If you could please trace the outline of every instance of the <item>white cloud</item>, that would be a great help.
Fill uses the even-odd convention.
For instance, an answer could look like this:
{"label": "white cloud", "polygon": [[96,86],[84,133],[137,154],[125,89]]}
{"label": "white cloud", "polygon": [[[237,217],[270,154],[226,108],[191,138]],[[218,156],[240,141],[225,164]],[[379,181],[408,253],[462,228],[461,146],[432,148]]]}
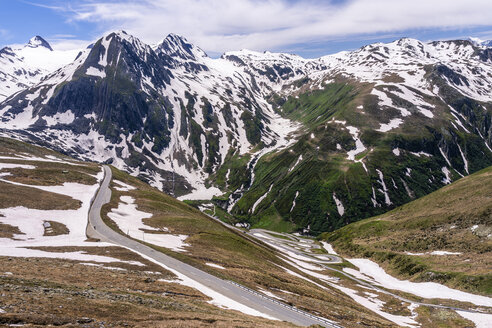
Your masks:
{"label": "white cloud", "polygon": [[221,0],[143,0],[139,2],[127,0],[96,0],[65,8],[70,21],[87,21],[97,23],[102,32],[120,29],[124,29],[149,43],[156,43],[171,32],[181,34],[207,51],[216,52],[246,48],[257,50],[275,50],[301,43],[322,42],[328,40],[379,33],[384,34],[413,29],[460,28],[491,26],[490,15],[492,11],[492,1],[486,0],[452,1],[448,0],[414,0],[410,1],[388,0],[354,0],[336,4],[330,1],[244,0],[225,1]]}
{"label": "white cloud", "polygon": [[0,28],[0,38],[5,39],[7,39],[11,37],[11,33],[8,30]]}
{"label": "white cloud", "polygon": [[61,39],[49,39],[47,40],[50,44],[54,50],[66,51],[75,50],[82,50],[88,47],[90,44],[96,42],[94,41],[81,40],[71,39],[65,39],[59,38]]}

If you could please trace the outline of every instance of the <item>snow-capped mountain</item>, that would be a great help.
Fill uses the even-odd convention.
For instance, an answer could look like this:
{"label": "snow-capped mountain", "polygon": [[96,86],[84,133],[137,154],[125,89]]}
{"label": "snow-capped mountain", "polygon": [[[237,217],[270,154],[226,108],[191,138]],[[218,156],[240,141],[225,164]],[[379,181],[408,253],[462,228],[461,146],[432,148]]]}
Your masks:
{"label": "snow-capped mountain", "polygon": [[[254,87],[250,76],[226,59],[212,60],[201,50],[177,35],[170,35],[159,45],[152,47],[123,32],[108,34],[79,55],[74,62],[48,75],[38,84],[8,99],[2,109],[3,118],[2,127],[28,131],[57,147],[85,159],[102,161],[113,160],[114,164],[135,174],[143,175],[155,186],[180,194],[192,189],[204,191],[206,178],[223,164],[227,156],[243,155],[261,143],[261,147],[273,147],[285,144],[285,138],[295,124],[279,117]],[[213,188],[209,192],[219,193],[219,189]],[[180,182],[171,181],[169,174]]]}
{"label": "snow-capped mountain", "polygon": [[293,228],[310,226],[312,231],[324,231],[382,211],[428,193],[462,176],[492,164],[492,93],[492,49],[466,41],[443,41],[426,43],[406,38],[387,44],[377,43],[349,52],[344,52],[315,59],[305,59],[295,55],[243,50],[225,53],[221,58],[211,59],[205,52],[182,37],[170,33],[160,44],[151,46],[124,32],[116,32],[105,36],[67,65],[48,74],[40,81],[0,103],[1,127],[6,135],[14,135],[47,145],[85,160],[107,161],[174,195],[192,199],[202,199],[225,194],[214,201],[244,221],[261,222],[266,226],[284,218]]}
{"label": "snow-capped mountain", "polygon": [[65,51],[53,50],[50,44],[40,36],[35,36],[29,40],[27,44],[23,45],[7,46],[0,50],[0,101],[17,92],[31,86],[40,81],[43,76],[73,61],[79,51],[77,50]]}
{"label": "snow-capped mountain", "polygon": [[479,38],[473,37],[469,37],[467,40],[471,41],[475,46],[479,46],[492,47],[492,40],[483,40]]}

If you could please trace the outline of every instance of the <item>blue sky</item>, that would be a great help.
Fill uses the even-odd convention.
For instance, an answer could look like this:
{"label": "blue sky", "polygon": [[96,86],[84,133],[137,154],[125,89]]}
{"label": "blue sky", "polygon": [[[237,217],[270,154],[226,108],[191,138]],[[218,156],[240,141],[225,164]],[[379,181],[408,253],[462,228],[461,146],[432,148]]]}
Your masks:
{"label": "blue sky", "polygon": [[173,0],[0,0],[0,46],[23,43],[35,35],[40,35],[49,41],[55,48],[66,49],[83,47],[110,31],[124,29],[148,43],[157,43],[169,33],[181,34],[213,56],[223,52],[245,48],[261,51],[266,50],[296,53],[305,57],[315,57],[340,51],[355,49],[366,44],[380,41],[387,42],[403,37],[412,37],[425,41],[429,40],[463,38],[471,36],[487,39],[492,38],[492,0],[476,0],[461,1],[445,0],[324,0]]}

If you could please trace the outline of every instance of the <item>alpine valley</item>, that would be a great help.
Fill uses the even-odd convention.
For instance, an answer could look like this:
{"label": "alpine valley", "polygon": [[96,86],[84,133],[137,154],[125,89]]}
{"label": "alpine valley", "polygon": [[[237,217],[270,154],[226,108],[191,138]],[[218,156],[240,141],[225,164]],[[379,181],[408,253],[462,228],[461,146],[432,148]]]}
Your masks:
{"label": "alpine valley", "polygon": [[405,38],[387,44],[377,43],[352,51],[311,59],[288,54],[242,50],[225,53],[215,60],[181,36],[170,34],[158,45],[148,45],[123,31],[106,35],[79,53],[54,51],[42,37],[34,37],[25,47],[0,49],[0,134],[44,146],[81,160],[108,163],[175,197],[202,206],[211,201],[218,213],[233,223],[245,223],[255,227],[287,232],[303,230],[312,234],[331,231],[355,221],[381,214],[434,191],[462,177],[492,165],[492,47],[467,40],[424,42]]}

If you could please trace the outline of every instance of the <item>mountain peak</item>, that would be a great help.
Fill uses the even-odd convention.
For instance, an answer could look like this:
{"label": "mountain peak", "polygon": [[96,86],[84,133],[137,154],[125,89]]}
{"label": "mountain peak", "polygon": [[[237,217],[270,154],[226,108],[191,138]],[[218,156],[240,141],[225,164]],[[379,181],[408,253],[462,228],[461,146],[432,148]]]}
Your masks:
{"label": "mountain peak", "polygon": [[195,60],[201,57],[207,57],[207,54],[203,50],[196,46],[192,44],[184,37],[170,32],[157,48],[162,52],[170,56],[174,57],[178,57],[187,60]]}
{"label": "mountain peak", "polygon": [[53,50],[48,42],[40,36],[37,35],[37,36],[32,37],[27,44],[26,47],[34,48],[43,47],[49,49],[50,51],[54,51]]}
{"label": "mountain peak", "polygon": [[471,42],[472,44],[476,46],[480,46],[491,47],[492,45],[492,40],[483,40],[479,38],[475,37],[469,37],[465,39]]}

